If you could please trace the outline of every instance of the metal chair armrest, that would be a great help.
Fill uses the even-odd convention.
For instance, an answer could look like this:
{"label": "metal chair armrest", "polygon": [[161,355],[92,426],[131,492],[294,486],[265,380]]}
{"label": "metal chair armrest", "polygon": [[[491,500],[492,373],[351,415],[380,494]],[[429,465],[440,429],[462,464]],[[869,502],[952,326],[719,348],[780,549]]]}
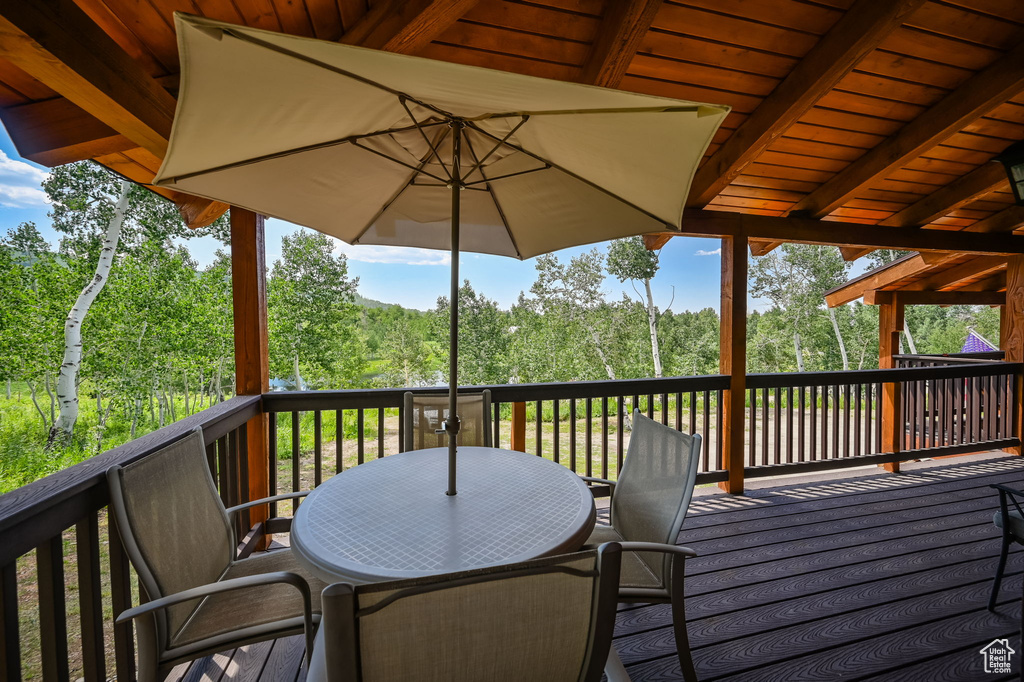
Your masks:
{"label": "metal chair armrest", "polygon": [[256,506],[291,499],[297,499],[308,495],[313,491],[300,491],[296,492],[281,494],[245,503],[228,508],[224,511],[231,517],[239,512]]}
{"label": "metal chair armrest", "polygon": [[694,558],[698,556],[697,552],[687,547],[662,543],[621,541],[619,543],[624,551],[650,551],[668,553],[685,558]]}
{"label": "metal chair armrest", "polygon": [[581,479],[587,482],[604,484],[609,486],[614,489],[616,482],[608,479],[599,478],[595,477],[584,476],[580,476]]}
{"label": "metal chair armrest", "polygon": [[1009,511],[1007,501],[1011,502],[1019,514],[1024,518],[1024,511],[1017,499],[1018,497],[1024,499],[1024,490],[1015,489],[1002,484],[990,484],[989,487],[998,490],[1000,497],[1000,504],[1004,525],[1004,534],[1009,533],[1008,516]]}

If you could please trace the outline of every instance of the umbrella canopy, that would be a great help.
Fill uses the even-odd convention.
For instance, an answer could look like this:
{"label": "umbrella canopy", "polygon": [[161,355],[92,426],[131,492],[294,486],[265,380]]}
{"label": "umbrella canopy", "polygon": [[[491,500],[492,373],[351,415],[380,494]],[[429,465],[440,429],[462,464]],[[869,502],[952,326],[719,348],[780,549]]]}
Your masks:
{"label": "umbrella canopy", "polygon": [[527,258],[562,248],[679,227],[692,175],[729,108],[623,92],[399,55],[264,31],[176,13],[181,70],[179,99],[168,151],[154,183],[310,227],[353,244],[401,245],[453,251],[449,439],[452,464],[448,494],[454,494],[457,368],[458,250]]}

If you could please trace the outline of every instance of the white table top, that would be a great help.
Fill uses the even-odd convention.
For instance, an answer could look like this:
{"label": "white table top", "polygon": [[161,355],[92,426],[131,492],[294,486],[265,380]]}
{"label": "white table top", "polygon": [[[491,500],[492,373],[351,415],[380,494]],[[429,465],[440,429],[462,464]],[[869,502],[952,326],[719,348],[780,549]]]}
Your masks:
{"label": "white table top", "polygon": [[594,499],[584,482],[565,466],[522,452],[482,447],[460,447],[458,451],[458,495],[447,497],[447,448],[434,448],[393,455],[354,467],[328,480],[308,496],[296,512],[291,530],[291,545],[301,563],[324,581],[372,582],[438,574],[519,561],[578,550],[591,534],[595,520]]}

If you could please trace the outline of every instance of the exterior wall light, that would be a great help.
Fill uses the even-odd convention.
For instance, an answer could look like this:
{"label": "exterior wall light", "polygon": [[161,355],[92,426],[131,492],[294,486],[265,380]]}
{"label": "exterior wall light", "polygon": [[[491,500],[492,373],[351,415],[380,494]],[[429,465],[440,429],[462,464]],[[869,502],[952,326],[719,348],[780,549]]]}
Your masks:
{"label": "exterior wall light", "polygon": [[1016,204],[1024,206],[1024,141],[1011,145],[994,159],[1002,163],[1006,171]]}

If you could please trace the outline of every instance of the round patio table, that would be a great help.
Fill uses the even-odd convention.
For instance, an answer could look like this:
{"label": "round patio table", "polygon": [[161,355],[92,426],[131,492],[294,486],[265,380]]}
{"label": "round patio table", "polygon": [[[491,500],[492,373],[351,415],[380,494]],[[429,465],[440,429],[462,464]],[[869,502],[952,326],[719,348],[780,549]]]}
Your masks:
{"label": "round patio table", "polygon": [[595,525],[595,502],[585,483],[566,467],[526,453],[487,447],[458,447],[459,494],[446,496],[448,448],[432,448],[393,455],[351,468],[322,484],[300,504],[291,527],[291,545],[299,561],[322,580],[362,583],[424,576],[516,562],[580,549]]}

